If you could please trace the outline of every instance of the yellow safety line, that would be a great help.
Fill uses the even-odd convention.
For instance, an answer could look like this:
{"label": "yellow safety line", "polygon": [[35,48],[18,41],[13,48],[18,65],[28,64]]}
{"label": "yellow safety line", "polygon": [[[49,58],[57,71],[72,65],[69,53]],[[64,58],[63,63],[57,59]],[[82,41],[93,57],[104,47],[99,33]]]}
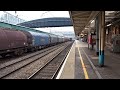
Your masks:
{"label": "yellow safety line", "polygon": [[78,46],[78,50],[81,62],[84,73],[85,77],[85,79],[89,79],[87,71],[85,66],[80,52],[79,48]]}

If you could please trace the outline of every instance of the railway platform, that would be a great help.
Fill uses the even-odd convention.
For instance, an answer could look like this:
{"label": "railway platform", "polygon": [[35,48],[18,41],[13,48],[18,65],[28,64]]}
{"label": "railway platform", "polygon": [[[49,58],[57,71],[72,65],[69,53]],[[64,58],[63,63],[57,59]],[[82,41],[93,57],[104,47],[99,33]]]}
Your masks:
{"label": "railway platform", "polygon": [[108,48],[105,47],[105,60],[104,67],[100,67],[98,64],[98,56],[96,54],[95,49],[92,50],[88,49],[88,46],[86,42],[78,41],[80,40],[75,40],[66,59],[63,64],[63,65],[60,70],[57,77],[55,78],[58,79],[120,79],[120,69],[119,71],[120,65],[120,54],[116,54],[109,51]]}

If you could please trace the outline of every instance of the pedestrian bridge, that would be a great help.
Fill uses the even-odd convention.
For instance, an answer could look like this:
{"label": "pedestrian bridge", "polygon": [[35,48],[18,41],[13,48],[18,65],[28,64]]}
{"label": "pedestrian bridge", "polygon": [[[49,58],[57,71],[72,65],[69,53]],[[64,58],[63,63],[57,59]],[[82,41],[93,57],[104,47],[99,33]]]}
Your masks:
{"label": "pedestrian bridge", "polygon": [[54,17],[52,18],[48,18],[38,19],[30,21],[28,21],[23,23],[17,24],[20,25],[32,28],[38,28],[51,27],[60,27],[69,26],[73,26],[71,19],[71,18],[58,17]]}

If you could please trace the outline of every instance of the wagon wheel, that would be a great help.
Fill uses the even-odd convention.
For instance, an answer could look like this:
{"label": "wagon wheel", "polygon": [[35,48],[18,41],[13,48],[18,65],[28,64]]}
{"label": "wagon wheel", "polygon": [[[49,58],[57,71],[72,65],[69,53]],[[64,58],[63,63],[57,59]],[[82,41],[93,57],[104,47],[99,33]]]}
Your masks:
{"label": "wagon wheel", "polygon": [[19,56],[23,54],[25,52],[21,49],[19,49],[15,51],[14,54],[15,56]]}
{"label": "wagon wheel", "polygon": [[1,55],[4,59],[6,56],[6,54],[1,54]]}
{"label": "wagon wheel", "polygon": [[19,54],[17,49],[14,53],[15,56],[18,56]]}

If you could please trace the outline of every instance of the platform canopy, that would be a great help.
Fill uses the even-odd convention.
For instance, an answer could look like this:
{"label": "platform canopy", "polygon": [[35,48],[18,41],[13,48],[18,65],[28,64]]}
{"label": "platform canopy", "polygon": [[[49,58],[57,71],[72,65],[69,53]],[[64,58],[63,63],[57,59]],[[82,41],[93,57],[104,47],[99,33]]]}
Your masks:
{"label": "platform canopy", "polygon": [[38,19],[30,21],[28,21],[23,23],[17,24],[19,25],[28,27],[33,28],[38,28],[51,27],[60,27],[69,26],[73,26],[71,18],[58,17],[54,17],[52,18],[46,18]]}
{"label": "platform canopy", "polygon": [[[91,26],[91,22],[94,20],[95,20],[96,16],[98,15],[100,11],[69,11],[70,17],[71,18],[73,23],[74,29],[75,34],[78,35],[83,32],[84,34],[84,32],[87,33],[89,29],[86,28],[91,28],[92,25],[93,29],[94,28],[92,24]],[[107,27],[110,23],[112,25],[118,22],[120,22],[120,18],[119,20],[120,16],[120,11],[105,11],[105,24]]]}
{"label": "platform canopy", "polygon": [[70,17],[71,18],[73,23],[74,29],[75,34],[78,35],[83,31],[85,31],[85,28],[87,28],[87,25],[88,27],[92,19],[93,20],[95,17],[99,12],[100,11],[69,11]]}

